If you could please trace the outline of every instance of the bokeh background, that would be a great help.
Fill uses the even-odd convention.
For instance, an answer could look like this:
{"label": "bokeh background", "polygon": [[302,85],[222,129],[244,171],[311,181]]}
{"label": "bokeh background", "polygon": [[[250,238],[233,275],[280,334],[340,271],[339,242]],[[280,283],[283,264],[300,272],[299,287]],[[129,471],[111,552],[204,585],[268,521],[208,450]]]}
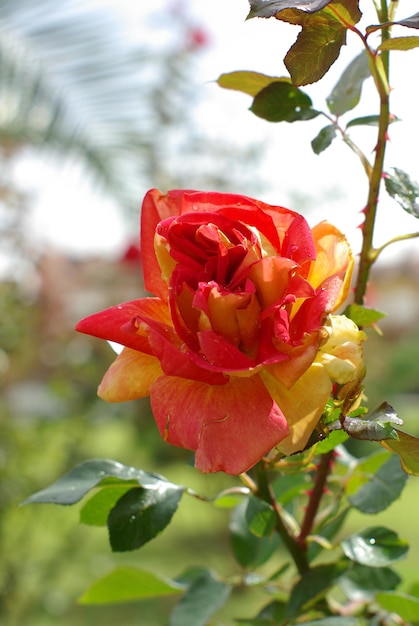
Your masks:
{"label": "bokeh background", "polygon": [[[93,625],[163,625],[171,600],[102,608],[77,605],[77,599],[91,582],[120,563],[130,563],[173,577],[190,565],[204,564],[228,575],[237,571],[229,549],[228,512],[186,498],[167,531],[135,554],[111,554],[105,530],[78,525],[78,507],[18,506],[24,499],[85,459],[103,457],[157,472],[210,496],[235,480],[225,476],[202,476],[192,468],[190,453],[163,445],[153,422],[147,400],[108,406],[96,397],[97,385],[114,356],[108,344],[74,333],[74,325],[82,317],[107,306],[143,295],[138,230],[139,207],[145,192],[151,187],[225,190],[250,195],[303,212],[311,223],[328,218],[344,229],[357,252],[366,184],[356,158],[339,142],[321,156],[315,156],[309,144],[320,128],[318,120],[294,125],[271,125],[251,115],[247,96],[221,90],[215,83],[220,73],[247,68],[273,75],[286,74],[281,60],[296,34],[289,26],[270,20],[245,20],[248,8],[246,0],[206,0],[141,2],[106,0],[0,0],[0,624],[6,626]],[[372,409],[387,399],[405,421],[405,431],[418,435],[419,257],[416,240],[391,247],[373,271],[368,303],[389,315],[379,324],[382,335],[370,330],[366,350],[368,373],[366,392]],[[403,120],[393,126],[388,161],[419,180],[412,136],[419,136],[410,76],[395,53],[394,113]],[[401,499],[379,518],[412,543],[410,558],[397,566],[408,582],[414,579],[419,550],[415,514],[417,482],[411,478]],[[417,231],[416,221],[387,197],[380,204],[378,244],[390,236]],[[251,596],[238,593],[232,605],[216,618],[219,625],[263,601],[256,592]],[[333,69],[325,81],[307,90],[320,107],[346,64]],[[361,113],[375,113],[372,88],[366,83]],[[369,155],[373,149],[374,133],[364,129],[357,139]],[[373,448],[359,444],[350,448],[354,455],[368,454]],[[342,53],[343,63],[358,54],[349,44]],[[403,18],[414,11],[413,2],[403,1]],[[350,522],[353,528],[366,521],[353,516]]]}

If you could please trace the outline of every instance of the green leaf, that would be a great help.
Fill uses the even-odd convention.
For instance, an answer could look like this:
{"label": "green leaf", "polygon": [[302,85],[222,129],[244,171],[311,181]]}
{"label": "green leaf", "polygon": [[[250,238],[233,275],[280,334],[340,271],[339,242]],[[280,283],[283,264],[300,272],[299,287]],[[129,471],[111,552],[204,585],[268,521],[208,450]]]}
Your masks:
{"label": "green leaf", "polygon": [[277,533],[270,537],[258,537],[250,531],[246,520],[247,500],[245,500],[236,507],[232,512],[231,518],[229,526],[232,550],[235,558],[242,567],[256,567],[268,560],[268,559],[278,547],[279,543],[279,539]]}
{"label": "green leaf", "polygon": [[396,533],[386,528],[377,526],[368,528],[342,541],[341,546],[346,556],[353,561],[371,567],[384,567],[404,557],[408,550],[408,545],[405,541],[400,539]]}
{"label": "green leaf", "polygon": [[410,36],[408,37],[396,37],[387,39],[378,46],[378,50],[396,50],[405,51],[419,47],[419,36]]}
{"label": "green leaf", "polygon": [[233,508],[241,502],[243,498],[249,496],[250,492],[249,488],[245,487],[234,487],[225,490],[221,492],[215,497],[213,501],[214,505],[220,508]]}
{"label": "green leaf", "polygon": [[409,27],[418,29],[419,27],[419,13],[417,13],[407,18],[405,18],[393,23],[396,24],[403,25]]}
{"label": "green leaf", "polygon": [[111,604],[136,601],[157,597],[178,594],[184,591],[184,587],[178,584],[159,577],[152,573],[129,566],[121,566],[97,581],[91,585],[87,591],[77,600],[81,604],[95,605],[100,604]]}
{"label": "green leaf", "polygon": [[399,439],[395,440],[386,440],[379,443],[388,450],[395,453],[399,456],[404,471],[412,475],[419,476],[419,438],[413,436],[402,432],[397,429],[396,430]]}
{"label": "green leaf", "polygon": [[383,464],[391,458],[391,455],[382,450],[378,449],[371,454],[362,458],[358,459],[353,458],[352,465],[352,470],[349,474],[345,486],[345,491],[347,496],[352,496],[364,485],[369,482],[372,476],[381,468]]}
{"label": "green leaf", "polygon": [[202,566],[192,566],[194,567],[189,567],[180,574],[181,575],[176,576],[175,582],[181,585],[186,588],[190,587],[192,583],[203,576],[206,576],[208,571],[206,567]]}
{"label": "green leaf", "polygon": [[133,481],[133,483],[147,484],[158,479],[155,475],[147,473],[111,460],[103,459],[94,459],[83,462],[68,472],[47,488],[37,492],[24,501],[23,504],[34,503],[50,503],[62,505],[70,505],[75,503],[82,499],[88,492],[108,478],[116,478],[123,481]]}
{"label": "green leaf", "polygon": [[376,473],[368,476],[369,480],[352,496],[348,498],[352,506],[366,514],[375,514],[385,509],[399,497],[406,483],[408,477],[401,467],[399,458],[396,456],[391,456],[379,469]]}
{"label": "green leaf", "polygon": [[361,417],[357,417],[345,416],[341,421],[341,426],[351,437],[361,440],[380,441],[389,439],[393,439],[397,440],[398,436],[394,425],[400,425],[404,422],[398,416],[393,407],[385,401],[375,410]]}
{"label": "green leaf", "polygon": [[372,600],[378,591],[392,591],[401,583],[401,579],[399,575],[391,569],[387,567],[377,568],[372,569],[369,567],[358,563],[354,563],[353,567],[346,572],[340,581],[340,586],[350,600],[358,600],[361,598],[368,601]]}
{"label": "green leaf", "polygon": [[304,626],[359,626],[359,620],[355,617],[338,617],[337,615],[333,615],[330,617],[325,617],[321,619],[310,620],[309,622],[303,622]]}
{"label": "green leaf", "polygon": [[272,507],[258,498],[251,496],[248,500],[245,515],[249,530],[258,537],[262,537],[271,535],[275,527],[275,516]]}
{"label": "green leaf", "polygon": [[276,498],[283,508],[285,507],[297,497],[307,491],[307,484],[306,477],[302,471],[294,474],[286,475],[284,474],[275,479],[272,486]]}
{"label": "green leaf", "polygon": [[368,58],[365,52],[361,52],[349,65],[343,73],[341,77],[326,100],[330,111],[334,115],[339,116],[354,108],[360,101],[362,86],[364,81],[371,76],[370,72]]}
{"label": "green leaf", "polygon": [[395,614],[399,616],[408,624],[419,622],[419,600],[418,598],[404,593],[390,592],[377,593],[376,600],[381,607],[387,611]]}
{"label": "green leaf", "polygon": [[242,92],[254,97],[263,89],[274,82],[290,82],[290,78],[283,78],[267,76],[267,75],[252,71],[232,71],[234,72],[221,74],[217,81],[218,85],[223,88]]}
{"label": "green leaf", "polygon": [[272,626],[275,624],[283,624],[286,607],[286,603],[275,600],[266,605],[258,614],[257,617],[249,619],[243,618],[236,620],[237,626]]}
{"label": "green leaf", "polygon": [[[346,125],[346,129],[356,126],[378,126],[379,122],[379,115],[370,115],[368,116],[364,116],[352,119]],[[396,121],[396,119],[392,119],[391,121]]]}
{"label": "green leaf", "polygon": [[[350,509],[347,508],[337,515],[326,520],[319,529],[315,531],[315,537],[320,537],[330,541],[334,538],[341,529]],[[310,562],[314,560],[322,551],[324,549],[318,541],[313,541],[309,544],[308,557]]]}
{"label": "green leaf", "polygon": [[349,439],[348,435],[345,431],[341,430],[333,430],[328,433],[326,438],[316,444],[316,454],[325,454],[343,443]]}
{"label": "green leaf", "polygon": [[102,526],[106,526],[110,510],[114,507],[117,502],[125,493],[131,489],[130,485],[121,486],[117,484],[103,487],[86,502],[80,511],[80,522],[87,525]]}
{"label": "green leaf", "polygon": [[137,549],[152,539],[169,524],[182,496],[184,488],[161,480],[155,488],[136,488],[132,489],[122,496],[110,513],[108,519],[108,524],[110,543],[113,551],[127,551]]}
{"label": "green leaf", "polygon": [[175,607],[170,617],[169,626],[205,626],[213,614],[226,603],[231,592],[231,587],[223,582],[216,580],[210,572],[206,573],[193,582],[186,593],[180,601]]}
{"label": "green leaf", "polygon": [[418,183],[411,181],[407,173],[400,169],[392,167],[393,175],[386,173],[384,180],[386,189],[389,195],[398,202],[401,207],[406,211],[417,218],[419,218],[419,203],[416,201],[419,196],[419,187]]}
{"label": "green leaf", "polygon": [[352,320],[356,325],[361,327],[370,326],[376,323],[381,319],[387,315],[381,312],[361,305],[355,304],[351,304],[346,308],[345,312],[345,316]]}
{"label": "green leaf", "polygon": [[346,562],[340,561],[340,562],[317,566],[312,568],[300,578],[291,591],[289,601],[286,612],[286,617],[290,617],[296,614],[301,609],[310,605],[313,601],[325,596],[328,591],[340,578],[348,566]]}
{"label": "green leaf", "polygon": [[338,57],[342,46],[346,43],[346,33],[348,24],[354,25],[360,19],[361,15],[358,8],[352,0],[334,0],[332,12],[327,5],[321,10],[311,15],[295,9],[287,9],[275,16],[279,19],[303,27],[296,40],[285,57],[284,62],[291,76],[293,84],[299,86],[315,82],[323,77]]}
{"label": "green leaf", "polygon": [[336,136],[336,126],[333,124],[331,124],[321,129],[317,136],[311,141],[311,145],[314,153],[318,155],[330,146]]}
{"label": "green leaf", "polygon": [[273,82],[259,92],[254,99],[250,110],[257,116],[272,122],[279,122],[283,121],[292,122],[312,119],[320,113],[312,108],[312,101],[308,95],[291,84],[284,82]]}
{"label": "green leaf", "polygon": [[310,13],[318,11],[331,2],[331,0],[249,0],[251,8],[250,12],[247,17],[247,19],[255,17],[263,17],[268,18],[276,15],[285,9],[294,8]]}

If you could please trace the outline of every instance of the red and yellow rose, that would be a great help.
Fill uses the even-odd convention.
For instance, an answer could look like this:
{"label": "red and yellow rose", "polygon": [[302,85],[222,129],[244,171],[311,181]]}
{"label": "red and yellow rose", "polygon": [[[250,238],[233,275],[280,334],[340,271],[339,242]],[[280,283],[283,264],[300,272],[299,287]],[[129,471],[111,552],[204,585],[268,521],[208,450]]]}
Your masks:
{"label": "red and yellow rose", "polygon": [[[353,260],[346,238],[333,225],[323,222],[311,229],[302,216],[290,210],[238,195],[192,191],[171,191],[166,194],[151,189],[145,196],[141,217],[141,246],[145,288],[155,296],[124,303],[88,317],[77,324],[77,330],[121,344],[125,347],[106,373],[99,387],[99,396],[110,402],[126,401],[150,395],[152,411],[162,437],[169,443],[195,451],[195,465],[203,472],[221,471],[236,474],[246,471],[276,445],[287,454],[303,448],[321,415],[334,383],[341,382],[343,368],[349,377],[362,366],[362,335],[351,334],[352,348],[345,346],[348,332],[346,322],[331,324],[328,316],[344,302],[350,286]],[[339,354],[329,358],[326,349],[328,342]]]}

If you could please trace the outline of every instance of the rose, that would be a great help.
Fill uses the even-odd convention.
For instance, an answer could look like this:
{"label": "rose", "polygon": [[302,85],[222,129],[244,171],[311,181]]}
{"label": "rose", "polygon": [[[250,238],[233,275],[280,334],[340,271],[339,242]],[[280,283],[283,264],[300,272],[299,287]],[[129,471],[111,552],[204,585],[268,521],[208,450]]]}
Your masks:
{"label": "rose", "polygon": [[151,189],[144,198],[141,219],[141,246],[145,288],[155,296],[124,303],[93,315],[79,322],[77,330],[121,344],[125,347],[104,376],[97,393],[109,402],[125,401],[150,395],[152,411],[161,435],[169,443],[195,451],[195,465],[203,472],[221,471],[236,474],[246,471],[276,445],[287,454],[303,449],[322,413],[334,383],[339,381],[324,355],[316,360],[326,339],[332,341],[328,316],[342,304],[348,293],[354,261],[346,239],[333,225],[323,222],[311,229],[301,215],[279,206],[274,206],[240,195],[191,191],[172,191],[166,194]]}

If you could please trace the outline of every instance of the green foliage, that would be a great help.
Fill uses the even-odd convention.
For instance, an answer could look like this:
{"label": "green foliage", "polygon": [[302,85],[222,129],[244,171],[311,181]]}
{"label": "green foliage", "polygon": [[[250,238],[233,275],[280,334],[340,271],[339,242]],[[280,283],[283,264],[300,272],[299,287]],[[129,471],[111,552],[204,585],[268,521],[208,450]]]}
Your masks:
{"label": "green foliage", "polygon": [[386,189],[389,195],[396,200],[405,211],[418,218],[419,218],[419,206],[417,200],[419,196],[419,185],[411,180],[407,173],[397,167],[392,169],[393,174],[386,174],[384,179]]}
{"label": "green foliage", "polygon": [[148,488],[134,488],[124,494],[110,511],[108,519],[108,524],[110,543],[113,551],[129,551],[140,547],[152,539],[169,524],[176,510],[183,491],[182,487],[161,481],[161,484]]}
{"label": "green foliage", "polygon": [[169,626],[204,626],[209,623],[209,620],[216,611],[226,603],[231,591],[231,587],[214,578],[211,572],[205,572],[195,579],[185,594],[180,601],[175,607],[171,615],[169,622]]}
{"label": "green foliage", "polygon": [[294,84],[298,86],[306,85],[320,80],[327,72],[339,56],[341,48],[346,42],[346,33],[349,26],[353,26],[359,21],[361,14],[355,3],[350,0],[334,1],[312,15],[292,8],[280,12],[276,17],[281,20],[301,26],[301,31],[296,41],[285,56],[284,61]]}
{"label": "green foliage", "polygon": [[263,89],[268,86],[273,82],[279,81],[288,82],[288,79],[276,78],[252,71],[234,71],[234,72],[223,74],[218,78],[217,83],[222,88],[240,91],[254,97]]}
{"label": "green foliage", "polygon": [[179,594],[183,591],[184,587],[172,581],[166,581],[150,572],[138,569],[131,566],[120,566],[91,585],[79,599],[80,604],[98,604],[102,605],[143,600],[151,597],[156,598],[161,596],[174,595]]}
{"label": "green foliage", "polygon": [[392,439],[398,439],[398,435],[394,425],[401,425],[403,422],[397,415],[392,407],[388,403],[384,403],[374,411],[366,414],[362,417],[354,416],[343,416],[340,423],[345,432],[355,439],[375,441],[380,441]]}
{"label": "green foliage", "polygon": [[381,445],[393,452],[399,455],[403,469],[406,473],[419,476],[419,442],[418,438],[402,432],[397,431],[398,436],[396,440],[389,440],[381,442]]}
{"label": "green foliage", "polygon": [[413,49],[419,46],[419,36],[411,36],[409,37],[397,37],[388,39],[380,44],[379,50],[394,50],[405,51]]}
{"label": "green foliage", "polygon": [[391,591],[397,588],[401,582],[400,576],[389,567],[384,567],[374,568],[373,574],[370,567],[357,563],[353,563],[351,567],[347,569],[340,581],[340,583],[346,595],[351,599],[357,599],[361,598],[365,601],[370,601],[375,598],[376,592],[387,591]]}
{"label": "green foliage", "polygon": [[402,593],[390,592],[382,592],[377,594],[376,599],[380,606],[388,612],[398,615],[408,623],[417,623],[419,620],[419,598]]}
{"label": "green foliage", "polygon": [[367,53],[363,52],[351,62],[344,72],[328,97],[326,102],[331,113],[337,116],[341,115],[356,107],[360,101],[362,85],[365,80],[370,77],[370,71]]}
{"label": "green foliage", "polygon": [[318,135],[312,140],[311,145],[313,150],[315,154],[319,154],[329,147],[335,138],[337,134],[336,125],[330,124],[320,130]]}
{"label": "green foliage", "polygon": [[380,312],[370,308],[353,303],[347,307],[345,311],[345,315],[353,321],[360,327],[371,326],[377,323],[381,319],[385,317],[385,313]]}
{"label": "green foliage", "polygon": [[248,18],[257,17],[267,17],[278,16],[279,12],[289,8],[295,8],[312,13],[321,9],[332,0],[273,0],[269,2],[262,0],[250,0],[251,9]]}
{"label": "green foliage", "polygon": [[354,562],[374,568],[380,568],[385,567],[405,557],[409,547],[406,542],[399,538],[396,532],[379,526],[377,527],[369,527],[349,537],[341,542],[342,548],[346,556]]}
{"label": "green foliage", "polygon": [[[312,520],[312,534],[310,538],[310,561],[300,569],[299,578],[289,578],[289,600],[286,607],[280,602],[270,603],[252,620],[240,620],[244,624],[269,624],[270,616],[280,616],[285,620],[301,615],[316,616],[312,623],[328,620],[333,614],[328,604],[329,594],[339,586],[350,598],[362,584],[365,603],[372,604],[377,593],[396,589],[401,579],[388,566],[405,556],[409,546],[395,532],[379,526],[368,528],[339,541],[344,522],[351,507],[365,514],[375,514],[385,509],[398,498],[405,485],[407,476],[401,471],[398,459],[387,452],[383,451],[358,459],[352,458],[343,498],[339,476],[344,477],[348,467],[348,456],[338,454],[329,478],[330,501],[317,519]],[[281,555],[286,548],[285,535],[277,530],[285,523],[288,528],[303,529],[307,515],[301,505],[307,497],[305,490],[310,483],[308,472],[312,472],[309,450],[296,461],[290,459],[277,474],[272,493],[262,496],[263,487],[249,496],[243,487],[237,494],[242,500],[232,511],[229,525],[232,553],[244,576],[221,578],[207,569],[199,568],[191,570],[171,580],[133,567],[119,567],[90,586],[80,599],[81,604],[108,604],[177,595],[182,597],[170,616],[169,624],[209,624],[211,618],[227,601],[232,591],[242,585],[271,589],[282,589],[282,577],[289,568],[286,560],[278,570],[273,561],[279,548]],[[81,509],[81,520],[93,525],[104,524],[107,516],[110,543],[113,550],[131,551],[156,538],[169,524],[183,494],[202,500],[209,506],[226,497],[230,490],[222,490],[215,498],[207,499],[159,476],[109,460],[94,459],[79,465],[49,487],[31,496],[30,503],[48,502],[65,505],[74,504],[92,491],[93,495]],[[314,561],[326,544],[335,550],[340,546],[343,552],[332,563],[318,564]],[[267,568],[266,573],[258,572],[262,566]],[[371,576],[371,568],[377,571],[377,576]]]}
{"label": "green foliage", "polygon": [[291,590],[289,602],[286,611],[286,617],[290,618],[306,610],[324,597],[327,593],[337,582],[342,575],[347,570],[348,564],[344,561],[340,561],[336,563],[315,566],[304,574]]}
{"label": "green foliage", "polygon": [[366,514],[376,514],[384,510],[397,499],[399,498],[407,480],[407,475],[401,468],[400,462],[398,458],[391,455],[389,459],[388,456],[379,467],[369,468],[367,463],[360,462],[348,484],[348,489],[350,489],[351,482],[358,479],[361,472],[363,483],[353,496],[349,496],[349,501],[353,507]]}
{"label": "green foliage", "polygon": [[292,122],[312,119],[320,113],[312,108],[312,102],[309,96],[294,86],[286,82],[274,81],[257,93],[250,108],[253,113],[259,117],[271,122],[279,122],[283,121]]}
{"label": "green foliage", "polygon": [[[272,555],[279,545],[279,538],[275,533],[270,536],[256,535],[250,528],[247,520],[249,515],[247,511],[248,502],[244,501],[233,510],[229,526],[233,554],[238,563],[243,567],[249,567],[254,568],[259,566],[266,562]],[[254,517],[250,515],[251,524],[255,526]],[[268,521],[270,518],[270,511],[265,508],[265,516],[268,512]]]}

